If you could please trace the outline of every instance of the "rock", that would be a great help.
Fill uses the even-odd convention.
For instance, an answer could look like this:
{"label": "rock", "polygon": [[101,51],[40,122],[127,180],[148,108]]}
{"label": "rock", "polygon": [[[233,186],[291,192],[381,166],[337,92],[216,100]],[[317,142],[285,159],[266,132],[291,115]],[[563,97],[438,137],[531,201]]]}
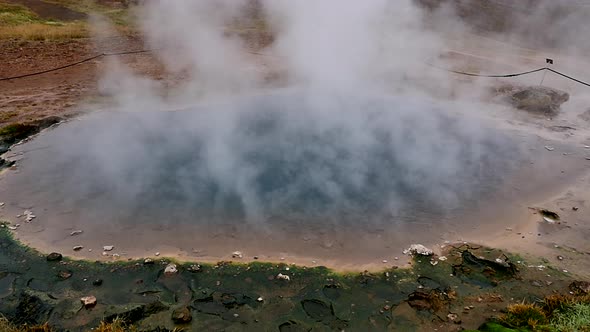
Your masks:
{"label": "rock", "polygon": [[23,214],[27,223],[31,222],[36,217],[33,213],[33,212],[29,210],[25,210]]}
{"label": "rock", "polygon": [[156,256],[160,256],[160,252],[156,252],[155,255]]}
{"label": "rock", "polygon": [[164,274],[170,276],[178,273],[178,270],[176,264],[171,263],[167,265],[164,271]]}
{"label": "rock", "polygon": [[154,261],[152,259],[148,258],[146,258],[143,263],[145,265],[153,265],[154,263]]}
{"label": "rock", "polygon": [[549,151],[553,151],[556,149],[554,147],[548,146],[544,146],[545,149]]}
{"label": "rock", "polygon": [[93,307],[96,305],[97,301],[96,297],[92,296],[85,296],[87,297],[82,297],[80,300],[84,306],[84,307],[88,309]]}
{"label": "rock", "polygon": [[573,207],[572,208],[573,211],[578,211],[579,209],[579,208],[575,206]]}
{"label": "rock", "polygon": [[51,262],[60,261],[61,261],[63,257],[62,254],[54,252],[47,255],[46,260]]}
{"label": "rock", "polygon": [[419,255],[428,256],[433,255],[433,251],[420,244],[412,244],[409,248],[403,251],[404,254],[409,255]]}
{"label": "rock", "polygon": [[569,100],[569,94],[563,91],[543,86],[531,86],[527,87],[519,87],[512,90],[508,96],[508,100],[512,105],[518,109],[524,110],[532,113],[552,116],[557,114],[562,104]]}
{"label": "rock", "polygon": [[79,251],[83,249],[84,247],[80,245],[76,246],[74,246],[73,249],[75,251]]}
{"label": "rock", "polygon": [[73,236],[78,235],[83,233],[83,231],[81,230],[74,230],[76,231],[72,231],[70,234],[70,236]]}
{"label": "rock", "polygon": [[242,252],[238,251],[234,251],[232,254],[232,258],[241,258],[239,259],[243,258],[243,256]]}
{"label": "rock", "polygon": [[197,272],[201,272],[202,270],[202,268],[200,264],[191,264],[187,270],[190,272],[196,273]]}
{"label": "rock", "polygon": [[188,323],[192,320],[192,316],[190,311],[187,307],[184,307],[176,309],[172,312],[172,319],[175,323],[180,324],[184,324]]}
{"label": "rock", "polygon": [[95,286],[101,286],[103,284],[103,280],[101,279],[97,279],[95,280],[91,283]]}
{"label": "rock", "polygon": [[279,273],[276,277],[275,279],[280,280],[290,281],[290,277],[288,275],[284,275],[281,273]]}
{"label": "rock", "polygon": [[[451,313],[450,312],[447,316],[447,317],[449,320],[449,321],[459,324],[460,322],[460,320],[457,314]],[[456,322],[459,321],[459,323]]]}
{"label": "rock", "polygon": [[63,280],[69,279],[73,274],[71,271],[67,270],[63,270],[58,273],[58,277]]}
{"label": "rock", "polygon": [[257,300],[257,302],[263,302],[264,301],[262,297],[258,297]]}
{"label": "rock", "polygon": [[569,285],[569,289],[573,292],[577,294],[581,294],[585,295],[590,294],[590,282],[584,281],[574,281]]}
{"label": "rock", "polygon": [[114,248],[114,246],[110,245],[106,245],[108,246],[103,246],[103,251],[108,252],[108,251],[112,251]]}

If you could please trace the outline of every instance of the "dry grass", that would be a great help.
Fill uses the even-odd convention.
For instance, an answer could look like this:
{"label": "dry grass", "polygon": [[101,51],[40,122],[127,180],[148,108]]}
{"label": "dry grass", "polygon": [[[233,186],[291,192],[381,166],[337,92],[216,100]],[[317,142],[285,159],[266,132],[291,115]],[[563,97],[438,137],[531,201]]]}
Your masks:
{"label": "dry grass", "polygon": [[47,323],[43,325],[37,326],[16,326],[12,324],[4,317],[0,315],[0,332],[53,332]]}
{"label": "dry grass", "polygon": [[12,39],[35,40],[59,40],[81,38],[89,37],[88,29],[86,23],[78,23],[58,24],[34,23],[12,26],[4,26],[0,27],[0,39]]}

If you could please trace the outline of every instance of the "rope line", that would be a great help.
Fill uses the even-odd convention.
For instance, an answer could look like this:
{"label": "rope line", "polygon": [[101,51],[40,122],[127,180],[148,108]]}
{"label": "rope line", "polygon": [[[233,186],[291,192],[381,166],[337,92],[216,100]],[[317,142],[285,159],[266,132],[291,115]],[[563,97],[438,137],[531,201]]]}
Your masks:
{"label": "rope line", "polygon": [[582,84],[590,87],[590,84],[577,79],[560,72],[557,71],[550,68],[545,68],[549,71],[566,78],[576,82],[580,84]]}
{"label": "rope line", "polygon": [[0,81],[4,81],[23,78],[40,75],[61,70],[68,68],[85,63],[104,56],[113,56],[130,54],[134,54],[151,52],[151,50],[139,50],[135,51],[130,51],[110,53],[102,53],[83,59],[79,61],[58,67],[31,73],[15,76],[3,78],[0,78]]}
{"label": "rope line", "polygon": [[[498,75],[473,73],[465,72],[436,66],[430,63],[425,63],[428,65],[437,69],[461,75],[474,77],[497,78],[508,78],[526,75],[542,71],[548,71],[583,85],[590,87],[590,83],[585,82],[550,68],[545,67],[518,73]],[[133,51],[114,52],[108,53],[104,52],[81,60],[73,63],[45,70],[11,77],[0,78],[0,81],[5,81],[35,76],[57,71],[61,70],[85,63],[101,57],[125,55],[145,53],[151,52],[154,50],[137,50]],[[252,52],[248,52],[257,55],[268,56],[267,54]]]}

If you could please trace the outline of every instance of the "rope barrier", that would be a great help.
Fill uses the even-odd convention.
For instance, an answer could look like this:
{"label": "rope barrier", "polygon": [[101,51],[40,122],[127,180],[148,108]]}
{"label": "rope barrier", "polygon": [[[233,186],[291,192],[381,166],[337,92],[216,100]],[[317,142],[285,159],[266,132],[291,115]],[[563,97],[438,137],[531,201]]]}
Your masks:
{"label": "rope barrier", "polygon": [[78,65],[85,63],[104,56],[114,56],[130,54],[135,54],[151,52],[151,50],[139,50],[137,51],[130,51],[111,53],[102,53],[83,59],[79,61],[58,67],[53,68],[41,71],[15,76],[3,78],[0,78],[0,81],[4,81],[23,78],[40,75],[61,70]]}
{"label": "rope barrier", "polygon": [[[497,75],[495,74],[482,74],[465,72],[456,70],[438,67],[430,63],[425,63],[434,68],[461,75],[474,77],[497,78],[508,78],[526,75],[543,71],[549,71],[580,84],[590,87],[590,83],[585,82],[550,68],[545,67],[523,72],[517,73]],[[83,59],[79,61],[62,66],[41,71],[10,77],[0,78],[0,81],[6,81],[40,75],[61,70],[88,62],[101,57],[125,55],[145,53],[151,52],[154,50],[138,50],[134,51],[130,51],[106,53],[102,53]],[[269,56],[266,54],[255,52],[248,52],[252,54],[264,56]]]}

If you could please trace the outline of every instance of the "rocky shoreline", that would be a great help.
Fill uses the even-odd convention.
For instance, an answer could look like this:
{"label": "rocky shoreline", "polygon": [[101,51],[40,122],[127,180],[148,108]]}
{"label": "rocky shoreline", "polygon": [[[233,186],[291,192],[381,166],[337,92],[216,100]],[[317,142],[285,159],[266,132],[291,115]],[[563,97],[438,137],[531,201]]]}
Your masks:
{"label": "rocky shoreline", "polygon": [[568,273],[492,249],[465,244],[447,246],[442,256],[415,254],[411,269],[403,269],[391,266],[379,273],[341,274],[322,267],[309,268],[285,264],[220,262],[216,264],[177,263],[165,258],[111,263],[70,260],[57,253],[42,254],[17,242],[7,228],[2,227],[0,233],[0,313],[15,325],[41,325],[47,323],[54,331],[89,331],[103,322],[110,323],[116,321],[135,326],[138,331],[170,331],[181,327],[183,331],[219,330],[294,331],[365,330],[369,328],[374,331],[401,330],[433,330],[448,331],[478,328],[498,315],[510,304],[536,301],[552,294],[568,294],[575,278]]}

